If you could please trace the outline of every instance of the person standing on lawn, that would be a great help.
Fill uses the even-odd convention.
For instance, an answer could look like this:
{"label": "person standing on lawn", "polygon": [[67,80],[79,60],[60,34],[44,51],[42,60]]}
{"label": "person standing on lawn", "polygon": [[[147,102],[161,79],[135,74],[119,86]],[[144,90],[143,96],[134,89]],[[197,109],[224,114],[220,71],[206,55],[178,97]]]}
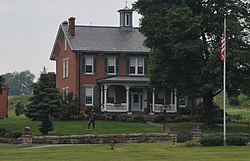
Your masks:
{"label": "person standing on lawn", "polygon": [[90,129],[91,123],[94,130],[95,128],[95,124],[96,114],[94,110],[92,109],[90,113],[89,121],[88,125],[88,129]]}

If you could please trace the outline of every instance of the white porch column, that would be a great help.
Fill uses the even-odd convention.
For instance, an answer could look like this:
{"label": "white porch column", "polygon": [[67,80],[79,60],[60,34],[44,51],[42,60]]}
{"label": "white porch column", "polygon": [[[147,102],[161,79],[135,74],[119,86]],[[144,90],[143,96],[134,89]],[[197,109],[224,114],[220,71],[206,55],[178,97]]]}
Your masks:
{"label": "white porch column", "polygon": [[103,112],[104,111],[103,98],[103,85],[101,85],[101,111]]}
{"label": "white porch column", "polygon": [[178,105],[177,100],[177,89],[174,89],[174,93],[175,101],[175,112],[177,112],[177,103]]}
{"label": "white porch column", "polygon": [[126,87],[126,100],[127,112],[129,111],[129,92],[130,86],[128,84]]}
{"label": "white porch column", "polygon": [[173,102],[173,99],[174,91],[172,91],[171,94],[171,99],[170,103],[172,106]]}
{"label": "white porch column", "polygon": [[152,95],[152,109],[153,111],[151,112],[155,112],[155,88],[153,88]]}
{"label": "white porch column", "polygon": [[107,93],[108,85],[105,84],[104,87],[104,111],[107,111]]}

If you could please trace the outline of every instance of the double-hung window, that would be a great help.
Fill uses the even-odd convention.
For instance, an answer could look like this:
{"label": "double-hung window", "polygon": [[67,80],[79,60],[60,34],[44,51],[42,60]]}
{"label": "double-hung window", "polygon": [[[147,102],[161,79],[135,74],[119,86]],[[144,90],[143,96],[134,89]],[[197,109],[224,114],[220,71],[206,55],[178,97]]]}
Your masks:
{"label": "double-hung window", "polygon": [[93,95],[94,91],[93,93],[93,87],[85,87],[85,104],[88,105],[93,105]]}
{"label": "double-hung window", "polygon": [[111,57],[107,59],[107,70],[108,74],[115,74],[116,72],[116,58],[112,57]]}
{"label": "double-hung window", "polygon": [[112,86],[108,88],[108,97],[107,102],[110,103],[115,103],[115,88],[116,87]]}
{"label": "double-hung window", "polygon": [[66,88],[63,88],[62,93],[63,100],[67,100],[69,92],[69,88],[68,87],[64,87]]}
{"label": "double-hung window", "polygon": [[144,58],[130,58],[129,63],[129,70],[130,74],[139,75],[144,75]]}
{"label": "double-hung window", "polygon": [[93,57],[85,57],[85,74],[93,74],[94,72],[93,73],[94,69],[93,71],[94,67],[93,69],[94,65],[94,61]]}
{"label": "double-hung window", "polygon": [[69,75],[68,76],[69,66],[69,59],[67,58],[68,59],[64,59],[63,62],[63,78],[67,78]]}

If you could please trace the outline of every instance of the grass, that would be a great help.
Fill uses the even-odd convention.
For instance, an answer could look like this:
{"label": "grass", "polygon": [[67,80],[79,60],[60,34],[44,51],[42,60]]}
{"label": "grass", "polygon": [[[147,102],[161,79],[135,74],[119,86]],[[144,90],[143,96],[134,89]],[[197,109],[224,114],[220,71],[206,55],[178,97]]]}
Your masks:
{"label": "grass", "polygon": [[[229,114],[238,114],[242,115],[242,118],[246,120],[250,120],[250,111],[247,107],[243,107],[239,106],[240,107],[232,106],[230,105],[228,101],[226,103],[226,109],[227,107],[226,112]],[[215,97],[215,101],[217,105],[218,104],[222,109],[223,107],[223,93],[221,92],[220,94]]]}
{"label": "grass", "polygon": [[[153,126],[143,123],[120,122],[106,121],[96,121],[96,129],[94,130],[87,130],[87,126],[88,122],[87,120],[82,120],[80,121],[54,121],[54,131],[50,132],[49,135],[72,135],[93,134],[111,134],[132,133],[157,133],[162,132],[162,130]],[[0,127],[13,131],[22,132],[25,127],[27,126],[31,127],[33,135],[41,135],[39,131],[39,126],[40,122],[35,122],[30,120],[23,115],[22,115],[18,117],[13,115],[8,118],[9,119],[4,119],[0,120]]]}
{"label": "grass", "polygon": [[[211,128],[204,127],[202,123],[186,122],[177,122],[179,123],[174,123],[174,125],[177,129],[179,134],[180,133],[190,133],[194,125],[199,125],[202,130],[203,133],[222,133],[223,131],[223,124],[216,124],[215,127]],[[227,125],[227,133],[250,133],[250,128],[246,125],[248,124],[243,124],[228,122]],[[167,124],[167,126],[171,126],[173,124]]]}
{"label": "grass", "polygon": [[124,161],[162,161],[166,160],[177,161],[192,161],[196,160],[203,161],[245,161],[250,160],[249,156],[250,146],[246,146],[238,147],[234,146],[218,147],[186,147],[182,144],[178,144],[174,146],[167,144],[154,143],[148,144],[115,144],[115,150],[110,150],[110,146],[106,144],[92,145],[72,145],[56,147],[32,148],[25,148],[19,145],[0,145],[0,151],[1,161],[25,161],[29,160],[36,161],[69,161],[67,160],[76,161],[80,160],[91,161],[115,161],[119,160]]}

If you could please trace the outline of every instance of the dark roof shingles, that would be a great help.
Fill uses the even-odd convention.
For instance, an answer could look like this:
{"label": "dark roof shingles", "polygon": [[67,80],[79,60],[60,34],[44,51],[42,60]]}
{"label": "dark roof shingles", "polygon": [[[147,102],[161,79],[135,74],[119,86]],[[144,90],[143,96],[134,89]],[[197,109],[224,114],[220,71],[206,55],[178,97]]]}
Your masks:
{"label": "dark roof shingles", "polygon": [[63,25],[62,24],[62,28],[67,37],[68,41],[69,41],[70,45],[74,51],[91,52],[127,52],[144,53],[148,53],[149,49],[142,45],[145,39],[141,33],[139,32],[138,28],[134,28],[131,30],[123,30],[122,31],[120,27],[113,27],[91,26],[76,26],[76,32],[75,36],[71,36],[69,32],[68,31],[68,27]]}

